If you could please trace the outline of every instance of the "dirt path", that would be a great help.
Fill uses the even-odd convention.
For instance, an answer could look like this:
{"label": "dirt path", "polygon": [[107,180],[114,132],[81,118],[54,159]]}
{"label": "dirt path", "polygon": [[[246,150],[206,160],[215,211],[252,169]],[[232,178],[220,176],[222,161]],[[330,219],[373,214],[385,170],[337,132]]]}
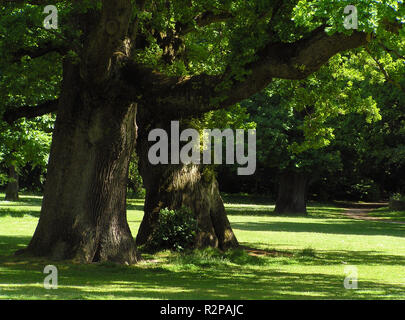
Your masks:
{"label": "dirt path", "polygon": [[364,204],[356,204],[352,207],[344,207],[344,209],[343,214],[348,217],[355,219],[365,220],[370,221],[376,221],[385,223],[398,224],[405,224],[405,222],[401,221],[397,221],[382,219],[384,218],[370,216],[369,213],[370,212],[374,209],[381,207],[388,206],[388,204],[386,203],[366,203]]}

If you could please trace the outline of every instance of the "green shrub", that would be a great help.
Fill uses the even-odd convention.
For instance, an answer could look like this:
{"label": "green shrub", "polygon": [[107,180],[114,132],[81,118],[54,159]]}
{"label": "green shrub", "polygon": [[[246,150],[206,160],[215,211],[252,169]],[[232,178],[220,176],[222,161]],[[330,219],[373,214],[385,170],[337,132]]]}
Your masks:
{"label": "green shrub", "polygon": [[176,251],[181,251],[192,248],[194,244],[197,231],[197,222],[192,212],[189,208],[183,207],[181,209],[173,210],[166,208],[160,211],[157,228],[153,232],[151,241],[147,244],[147,249],[152,250],[157,250],[168,249]]}
{"label": "green shrub", "polygon": [[390,200],[401,201],[405,202],[405,195],[403,195],[399,193],[396,193],[392,195],[390,199]]}

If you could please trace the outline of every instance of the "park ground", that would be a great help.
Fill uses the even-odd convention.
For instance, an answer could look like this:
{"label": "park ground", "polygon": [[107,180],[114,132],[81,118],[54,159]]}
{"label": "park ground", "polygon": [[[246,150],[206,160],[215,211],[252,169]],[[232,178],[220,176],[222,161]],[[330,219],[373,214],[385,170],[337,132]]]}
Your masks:
{"label": "park ground", "polygon": [[[222,253],[212,249],[200,250],[184,253],[176,253],[165,251],[154,254],[143,254],[143,260],[136,265],[128,266],[105,263],[82,265],[65,262],[12,256],[15,251],[27,245],[36,227],[40,210],[41,196],[22,195],[19,202],[0,201],[0,299],[240,299],[244,300],[255,299],[405,299],[405,224],[391,222],[405,222],[405,212],[393,212],[386,208],[368,210],[365,215],[379,219],[361,219],[347,215],[347,205],[310,203],[308,207],[309,214],[305,217],[279,216],[272,214],[275,205],[263,198],[245,197],[225,197],[226,207],[233,229],[243,248]],[[133,235],[136,234],[143,215],[143,199],[128,199],[128,219]],[[55,265],[58,270],[58,289],[46,291],[43,284],[45,276],[43,270],[46,265]],[[356,266],[358,274],[358,289],[344,289],[345,276],[350,276],[344,268]]]}

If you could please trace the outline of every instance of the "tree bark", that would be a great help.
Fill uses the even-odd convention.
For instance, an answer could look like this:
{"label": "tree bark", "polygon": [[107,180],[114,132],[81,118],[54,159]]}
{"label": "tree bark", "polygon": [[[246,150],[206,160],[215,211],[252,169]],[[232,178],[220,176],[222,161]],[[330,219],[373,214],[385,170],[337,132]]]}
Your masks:
{"label": "tree bark", "polygon": [[[192,164],[164,165],[152,165],[148,160],[148,152],[150,145],[147,140],[148,130],[140,130],[137,145],[137,152],[139,159],[139,171],[143,179],[146,192],[144,211],[144,216],[136,238],[137,245],[146,244],[150,239],[158,221],[159,213],[162,208],[176,209],[186,206],[192,210],[197,221],[198,230],[195,242],[195,248],[213,247],[225,250],[239,245],[228,220],[215,176],[201,165]],[[164,128],[162,125],[157,128]]]}
{"label": "tree bark", "polygon": [[279,183],[278,196],[274,212],[278,214],[307,214],[306,205],[307,196],[308,180],[309,180],[307,174],[288,171],[281,174]]}
{"label": "tree bark", "polygon": [[6,189],[5,200],[8,201],[18,201],[19,199],[18,190],[19,192],[19,179],[18,174],[14,165],[10,165],[9,168],[8,181]]}
{"label": "tree bark", "polygon": [[126,192],[129,160],[134,148],[136,136],[136,107],[115,91],[114,87],[104,90],[89,87],[81,81],[77,67],[71,65],[65,68],[64,80],[53,138],[40,219],[34,235],[26,251],[37,256],[45,256],[55,259],[70,259],[82,263],[88,263],[102,261],[111,261],[131,264],[136,262],[136,246],[126,219]]}

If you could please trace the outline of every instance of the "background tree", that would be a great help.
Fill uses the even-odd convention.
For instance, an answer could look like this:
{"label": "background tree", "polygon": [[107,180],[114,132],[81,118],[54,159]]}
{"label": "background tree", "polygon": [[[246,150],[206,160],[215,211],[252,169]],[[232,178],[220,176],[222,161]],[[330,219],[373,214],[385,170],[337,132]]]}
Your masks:
{"label": "background tree", "polygon": [[358,74],[350,74],[351,70],[346,70],[353,54],[337,55],[326,65],[305,80],[295,81],[284,80],[274,81],[265,91],[252,97],[244,102],[251,115],[251,119],[258,124],[258,161],[263,166],[278,168],[278,176],[279,186],[275,212],[283,214],[305,214],[308,188],[314,182],[329,172],[335,172],[341,166],[339,150],[334,150],[329,147],[334,139],[336,129],[347,113],[365,113],[368,123],[380,119],[377,106],[369,91],[361,89],[361,79],[355,79]]}
{"label": "background tree", "polygon": [[50,116],[34,121],[29,121],[23,120],[10,126],[3,122],[0,123],[1,132],[0,135],[0,162],[4,164],[5,168],[8,169],[8,178],[3,181],[7,183],[5,200],[14,201],[18,201],[19,179],[19,169],[29,163],[33,169],[37,166],[42,167],[46,167],[48,159],[53,120]]}
{"label": "background tree", "polygon": [[[340,150],[343,165],[342,170],[335,175],[330,175],[316,187],[324,190],[325,194],[330,193],[336,197],[342,199],[373,201],[388,199],[389,195],[398,192],[403,192],[404,188],[403,172],[404,168],[404,108],[405,104],[404,91],[404,58],[405,48],[403,39],[384,42],[380,42],[350,59],[350,74],[356,74],[362,78],[361,90],[369,92],[373,97],[380,109],[381,121],[374,123],[365,123],[362,115],[351,114],[337,124],[336,137],[334,144],[334,150]],[[396,52],[392,55],[388,52]]]}
{"label": "background tree", "polygon": [[[6,194],[6,200],[14,201],[18,200],[19,175],[22,168],[29,163],[33,167],[39,167],[46,168],[51,141],[54,119],[45,108],[41,114],[45,113],[44,118],[36,117],[36,109],[28,107],[45,100],[54,98],[58,93],[57,85],[60,80],[60,75],[52,66],[55,61],[55,56],[50,55],[47,59],[39,58],[34,61],[28,57],[24,57],[17,63],[7,64],[5,49],[1,47],[0,54],[0,113],[2,119],[4,111],[4,121],[0,119],[0,161],[6,169],[8,178],[3,179],[3,183],[7,183]],[[14,114],[6,113],[10,106],[19,106],[18,112]],[[24,114],[28,119],[18,120],[20,114]],[[21,32],[22,25],[18,25],[16,32]],[[3,37],[8,36],[6,32]],[[0,45],[4,44],[0,40]]]}

